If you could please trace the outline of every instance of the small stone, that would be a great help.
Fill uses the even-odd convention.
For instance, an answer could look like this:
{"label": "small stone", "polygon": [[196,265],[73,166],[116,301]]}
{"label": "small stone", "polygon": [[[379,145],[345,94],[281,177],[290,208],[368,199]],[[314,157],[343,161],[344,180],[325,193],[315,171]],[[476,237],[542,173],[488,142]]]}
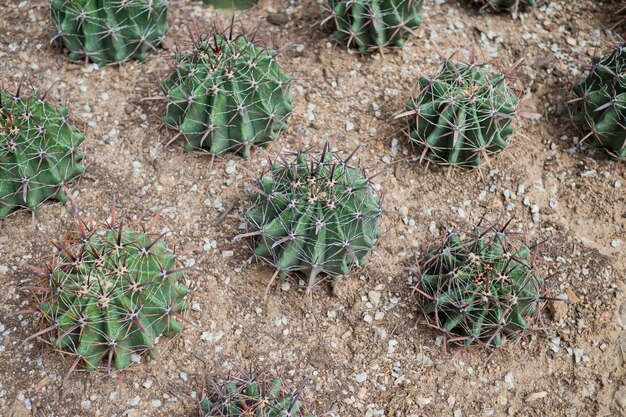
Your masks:
{"label": "small stone", "polygon": [[129,405],[132,407],[134,407],[140,404],[141,400],[142,399],[138,396],[136,396],[129,401]]}
{"label": "small stone", "polygon": [[162,403],[161,401],[157,399],[158,400],[154,400],[150,403],[153,408],[157,408],[161,407]]}
{"label": "small stone", "polygon": [[371,303],[376,307],[379,305],[381,298],[381,292],[377,291],[369,291],[368,294],[368,298]]}
{"label": "small stone", "polygon": [[539,391],[541,392],[536,392],[529,395],[525,400],[527,402],[533,402],[546,397],[548,393],[545,391]]}
{"label": "small stone", "polygon": [[364,373],[357,374],[355,377],[355,379],[358,383],[362,383],[366,381],[367,379],[367,373],[364,372]]}
{"label": "small stone", "polygon": [[85,409],[89,409],[91,406],[91,401],[89,400],[85,400],[80,403],[81,407],[81,408]]}
{"label": "small stone", "polygon": [[611,245],[612,247],[617,248],[621,246],[622,246],[623,242],[621,239],[614,239],[613,241],[612,239]]}
{"label": "small stone", "polygon": [[268,22],[269,23],[276,26],[281,26],[285,25],[288,21],[289,20],[287,15],[282,13],[271,13],[266,18]]}
{"label": "small stone", "polygon": [[431,403],[433,399],[430,397],[421,397],[416,400],[416,401],[419,406],[423,406],[427,405]]}
{"label": "small stone", "polygon": [[346,121],[346,131],[351,131],[353,130],[355,126],[354,125],[351,121],[347,120],[349,121]]}
{"label": "small stone", "polygon": [[428,357],[420,353],[419,352],[416,356],[416,362],[420,364],[427,367],[430,367],[434,365],[434,362]]}
{"label": "small stone", "polygon": [[188,379],[188,374],[184,372],[181,372],[179,375],[182,380],[186,382]]}
{"label": "small stone", "polygon": [[510,390],[511,389],[514,387],[514,376],[512,372],[508,372],[505,376],[504,378],[505,384],[506,382]]}
{"label": "small stone", "polygon": [[149,379],[147,380],[142,384],[144,388],[149,389],[152,387],[153,383],[153,381]]}
{"label": "small stone", "polygon": [[226,250],[228,251],[222,251],[222,257],[226,258],[234,256],[234,251],[230,250]]}

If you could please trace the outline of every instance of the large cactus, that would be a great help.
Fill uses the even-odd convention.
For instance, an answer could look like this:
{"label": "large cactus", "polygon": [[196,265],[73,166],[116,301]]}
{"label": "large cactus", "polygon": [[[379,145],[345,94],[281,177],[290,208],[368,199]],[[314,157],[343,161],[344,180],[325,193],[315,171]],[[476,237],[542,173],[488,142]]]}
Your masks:
{"label": "large cactus", "polygon": [[167,17],[168,0],[52,0],[50,4],[53,30],[53,40],[59,40],[68,51],[71,60],[88,60],[98,64],[119,63],[132,59],[145,60],[148,54],[160,44],[168,31]]}
{"label": "large cactus", "polygon": [[85,137],[69,122],[68,109],[46,102],[45,97],[34,91],[26,95],[21,95],[20,88],[14,94],[3,88],[0,91],[0,218],[4,217],[17,208],[26,208],[35,209],[44,201],[50,199],[65,201],[67,197],[63,187],[84,171],[80,163],[83,157],[78,149]]}

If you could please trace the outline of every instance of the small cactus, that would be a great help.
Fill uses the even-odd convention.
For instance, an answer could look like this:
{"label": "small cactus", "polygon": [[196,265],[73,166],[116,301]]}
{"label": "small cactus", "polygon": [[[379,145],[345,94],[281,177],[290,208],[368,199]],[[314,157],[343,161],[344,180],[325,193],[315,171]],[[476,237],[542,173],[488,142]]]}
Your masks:
{"label": "small cactus", "polygon": [[278,132],[286,128],[286,120],[292,109],[291,98],[289,94],[290,78],[281,70],[276,61],[277,52],[254,45],[254,38],[241,34],[233,37],[232,24],[230,33],[226,34],[217,31],[208,37],[197,36],[194,40],[193,47],[176,55],[173,72],[161,83],[167,102],[166,114],[163,119],[165,124],[179,131],[186,137],[186,150],[205,148],[216,156],[225,152],[235,152],[247,157],[252,146],[265,144],[275,139]]}
{"label": "small cactus", "polygon": [[58,251],[52,257],[52,264],[43,269],[34,269],[40,273],[43,283],[34,289],[40,297],[39,311],[47,327],[28,339],[48,334],[53,346],[74,358],[70,372],[79,364],[83,364],[87,372],[96,369],[103,361],[108,369],[123,370],[131,365],[134,355],[148,352],[152,356],[156,353],[155,346],[161,335],[170,336],[181,331],[183,326],[180,312],[189,308],[186,299],[188,287],[180,282],[185,278],[184,268],[177,267],[177,255],[164,241],[165,234],[153,235],[149,227],[136,229],[125,227],[123,217],[117,225],[114,210],[110,222],[98,227],[92,220],[86,222],[78,218],[78,230],[70,240],[63,242],[51,242]]}
{"label": "small cactus", "polygon": [[246,9],[251,7],[257,0],[201,0],[206,4],[211,5],[217,9]]}
{"label": "small cactus", "polygon": [[411,141],[417,146],[422,158],[440,164],[470,168],[479,166],[507,147],[514,129],[510,122],[517,115],[518,97],[507,84],[507,78],[520,61],[502,72],[496,72],[485,63],[476,63],[473,51],[469,65],[446,57],[438,74],[431,78],[424,75],[420,76],[417,94],[407,105],[407,111],[397,117],[408,117],[408,130]]}
{"label": "small cactus", "polygon": [[280,155],[270,164],[270,168],[257,179],[254,193],[251,198],[252,206],[245,215],[252,232],[242,236],[254,236],[256,245],[255,254],[273,264],[277,270],[275,275],[284,278],[290,271],[304,274],[309,291],[316,283],[318,274],[326,274],[336,280],[349,273],[352,266],[365,266],[367,253],[372,249],[381,234],[378,227],[381,210],[380,201],[370,181],[359,168],[348,165],[356,150],[343,159],[329,150],[327,143],[320,156],[315,157],[302,150],[295,153]]}
{"label": "small cactus", "polygon": [[59,40],[68,51],[70,60],[87,60],[98,64],[121,63],[131,59],[145,60],[148,53],[155,49],[164,38],[168,30],[167,19],[168,0],[52,0],[50,4],[53,33],[53,41]]}
{"label": "small cactus", "polygon": [[504,228],[495,224],[485,228],[480,225],[470,230],[460,229],[446,230],[442,244],[432,249],[420,260],[416,269],[418,282],[416,287],[421,309],[428,324],[444,333],[450,342],[467,346],[476,343],[488,348],[495,348],[501,345],[508,339],[518,339],[532,330],[529,320],[540,316],[544,280],[536,273],[532,263],[531,250]]}
{"label": "small cactus", "polygon": [[421,25],[423,19],[422,14],[423,0],[327,0],[327,7],[329,14],[323,22],[323,25],[327,23],[333,28],[336,39],[341,42],[346,43],[348,47],[356,47],[361,53],[389,46],[402,46],[407,38],[415,34],[414,29]]}
{"label": "small cactus", "polygon": [[587,77],[579,83],[574,86],[574,92],[578,98],[572,101],[576,106],[572,121],[589,132],[585,138],[590,138],[591,145],[596,148],[603,148],[616,158],[626,158],[626,80],[623,76],[626,72],[626,45],[621,44],[612,52],[598,59],[595,59]]}
{"label": "small cactus", "polygon": [[85,169],[79,164],[84,156],[77,150],[85,137],[70,123],[67,108],[56,106],[45,100],[45,96],[35,91],[27,95],[21,95],[21,87],[14,94],[0,87],[0,218],[6,217],[12,211],[19,208],[36,209],[44,200],[53,199],[64,202],[67,198],[63,187],[82,173]]}
{"label": "small cactus", "polygon": [[516,12],[520,9],[527,7],[535,6],[537,4],[537,0],[473,0],[476,2],[483,4],[483,8],[487,8],[489,7],[497,11],[507,11]]}
{"label": "small cactus", "polygon": [[266,372],[258,373],[249,375],[241,371],[236,371],[224,380],[211,381],[210,390],[203,395],[199,405],[201,417],[315,417],[306,411],[301,401],[302,388],[287,391],[281,378],[268,376]]}

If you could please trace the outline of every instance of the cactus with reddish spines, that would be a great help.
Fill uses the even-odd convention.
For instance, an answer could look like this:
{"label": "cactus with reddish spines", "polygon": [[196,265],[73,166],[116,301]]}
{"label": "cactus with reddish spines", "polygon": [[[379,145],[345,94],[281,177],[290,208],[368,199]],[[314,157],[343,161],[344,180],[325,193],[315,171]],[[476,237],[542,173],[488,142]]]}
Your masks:
{"label": "cactus with reddish spines", "polygon": [[511,122],[517,116],[518,98],[515,92],[506,84],[510,74],[520,61],[501,72],[494,71],[488,64],[476,62],[473,51],[469,63],[464,63],[446,57],[440,70],[434,77],[420,76],[416,95],[407,105],[407,110],[397,117],[407,117],[409,137],[421,154],[421,158],[440,164],[470,168],[479,166],[507,147],[514,130]]}
{"label": "cactus with reddish spines", "polygon": [[185,278],[184,268],[177,266],[177,254],[165,241],[165,233],[158,235],[150,232],[150,226],[135,228],[125,226],[123,217],[117,224],[113,210],[110,222],[99,226],[91,218],[89,223],[77,218],[78,230],[67,241],[51,241],[57,251],[52,256],[52,263],[42,269],[35,269],[41,274],[42,284],[34,288],[40,302],[38,310],[47,327],[29,338],[47,335],[55,348],[75,359],[70,372],[81,363],[88,372],[104,365],[107,370],[128,368],[133,361],[133,355],[147,353],[154,358],[159,337],[181,333],[184,319],[180,313],[188,308],[188,287],[182,282]]}
{"label": "cactus with reddish spines", "polygon": [[209,391],[204,393],[199,405],[199,417],[315,417],[306,410],[301,399],[303,387],[292,390],[286,389],[283,379],[279,377],[271,376],[266,372],[248,374],[240,370],[232,372],[225,380],[212,380],[209,386]]}
{"label": "cactus with reddish spines", "polygon": [[233,35],[232,23],[229,33],[217,31],[206,37],[198,36],[194,39],[192,48],[176,54],[174,68],[170,76],[161,83],[167,103],[166,113],[163,119],[165,124],[179,131],[186,138],[186,150],[205,148],[215,155],[232,152],[248,157],[252,145],[263,145],[276,139],[278,133],[286,128],[286,121],[292,110],[289,88],[291,79],[278,67],[276,51],[255,45],[253,36],[243,34]]}
{"label": "cactus with reddish spines", "polygon": [[428,324],[444,333],[448,342],[467,346],[475,343],[488,348],[498,348],[508,339],[517,340],[533,330],[532,322],[539,320],[542,308],[543,280],[534,268],[532,251],[514,235],[496,224],[485,227],[480,224],[472,229],[461,228],[446,230],[441,243],[427,251],[414,270],[417,274],[417,284],[415,288],[423,315]]}
{"label": "cactus with reddish spines", "polygon": [[626,45],[621,44],[610,53],[595,60],[586,78],[574,86],[574,93],[579,97],[571,102],[575,104],[573,121],[584,130],[589,132],[585,137],[594,148],[603,148],[616,158],[626,158]]}
{"label": "cactus with reddish spines", "polygon": [[389,46],[403,46],[407,38],[415,35],[414,29],[421,25],[423,19],[422,14],[423,0],[327,0],[328,15],[322,23],[331,26],[334,31],[334,35],[337,40],[357,49],[361,52],[376,50]]}
{"label": "cactus with reddish spines", "polygon": [[5,217],[15,209],[24,208],[36,209],[41,203],[49,199],[66,201],[65,186],[85,171],[80,164],[83,158],[78,149],[85,136],[70,122],[68,110],[46,100],[46,94],[42,95],[35,90],[23,96],[20,86],[14,94],[0,87],[0,218]]}
{"label": "cactus with reddish spines", "polygon": [[168,0],[52,0],[50,6],[53,31],[53,41],[58,40],[68,52],[71,60],[87,60],[98,64],[119,63],[132,59],[144,61],[149,53],[155,49],[163,40],[168,30],[167,19]]}
{"label": "cactus with reddish spines", "polygon": [[303,274],[308,291],[318,282],[318,274],[327,275],[336,280],[348,274],[353,266],[366,266],[366,256],[381,235],[378,225],[382,211],[379,198],[370,180],[360,168],[349,164],[356,151],[342,159],[336,152],[330,152],[327,143],[320,155],[316,156],[302,149],[295,153],[279,154],[270,164],[269,170],[263,172],[256,182],[251,199],[252,204],[245,216],[252,231],[246,234],[254,237],[255,254],[273,264],[276,269],[275,277],[283,278],[294,271]]}

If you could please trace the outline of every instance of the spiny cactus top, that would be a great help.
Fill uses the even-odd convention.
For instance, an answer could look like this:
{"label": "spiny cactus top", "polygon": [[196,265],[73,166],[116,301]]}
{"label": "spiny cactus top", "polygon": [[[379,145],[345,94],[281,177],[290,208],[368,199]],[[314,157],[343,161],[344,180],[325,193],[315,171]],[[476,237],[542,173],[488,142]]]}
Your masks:
{"label": "spiny cactus top", "polygon": [[202,148],[209,149],[214,155],[232,151],[248,157],[251,146],[264,144],[275,139],[278,132],[286,128],[286,120],[292,109],[289,92],[290,78],[282,72],[276,61],[276,52],[255,45],[252,39],[244,35],[233,37],[232,31],[228,34],[216,33],[208,37],[195,39],[192,49],[177,54],[173,73],[161,83],[167,102],[167,110],[163,120],[165,124],[179,130],[187,140],[186,149]]}
{"label": "spiny cactus top", "polygon": [[445,60],[438,74],[429,79],[425,76],[420,76],[417,94],[407,105],[407,111],[400,116],[409,116],[409,135],[421,153],[422,158],[441,164],[465,167],[477,167],[489,160],[489,157],[505,149],[514,130],[511,122],[517,113],[518,97],[507,85],[506,80],[515,65],[508,68],[503,72],[495,72],[488,65],[474,62],[473,53],[469,65],[450,59]]}
{"label": "spiny cactus top", "polygon": [[145,60],[148,54],[160,44],[168,31],[167,18],[168,0],[52,0],[50,4],[53,30],[53,40],[59,39],[68,52],[71,60],[89,60],[98,64],[119,63],[132,59]]}
{"label": "spiny cactus top", "polygon": [[204,4],[209,4],[213,6],[218,9],[245,9],[251,7],[257,0],[203,0]]}
{"label": "spiny cactus top", "polygon": [[484,4],[484,7],[490,7],[496,10],[517,12],[520,8],[534,6],[537,4],[537,0],[473,0],[479,3]]}
{"label": "spiny cactus top", "polygon": [[48,334],[54,347],[74,357],[75,361],[72,369],[81,362],[89,372],[104,363],[109,370],[113,367],[119,370],[129,367],[133,359],[132,355],[148,352],[153,355],[160,335],[170,336],[182,330],[181,311],[188,308],[186,297],[189,288],[181,282],[185,276],[184,269],[177,267],[176,254],[164,241],[165,234],[154,235],[149,232],[149,228],[136,229],[125,227],[123,218],[117,225],[113,211],[112,220],[101,228],[96,226],[92,220],[88,223],[78,220],[79,230],[74,239],[66,242],[52,242],[58,251],[53,257],[52,264],[40,271],[44,283],[35,289],[41,293],[42,301],[39,308],[44,320],[50,326],[30,337]]}
{"label": "spiny cactus top", "polygon": [[232,375],[225,381],[215,381],[210,385],[211,391],[206,393],[200,403],[200,417],[315,417],[305,410],[300,399],[302,389],[287,391],[284,386],[282,379],[277,377],[270,377],[265,373],[253,375],[247,375],[239,371],[237,375]]}
{"label": "spiny cactus top", "polygon": [[289,272],[302,272],[308,281],[308,290],[315,284],[318,273],[327,274],[336,279],[349,273],[351,265],[364,266],[366,262],[366,255],[373,247],[380,234],[378,224],[381,213],[380,201],[369,180],[359,168],[349,165],[350,160],[356,151],[344,159],[329,151],[327,145],[319,157],[314,157],[303,151],[287,155],[279,155],[271,165],[269,172],[263,173],[256,183],[256,190],[252,197],[252,205],[246,216],[256,240],[256,254],[274,264],[280,277],[284,277]]}
{"label": "spiny cactus top", "polygon": [[619,158],[626,158],[626,45],[622,44],[612,52],[596,60],[590,70],[586,79],[574,86],[574,92],[579,98],[575,100],[576,108],[572,121],[590,131],[588,135],[592,146],[605,149],[613,155]]}
{"label": "spiny cactus top", "polygon": [[530,249],[523,244],[503,228],[493,225],[485,228],[479,226],[470,230],[456,230],[446,231],[442,244],[427,254],[420,262],[416,289],[424,315],[428,323],[446,334],[449,342],[465,345],[476,343],[489,348],[500,346],[507,338],[516,339],[531,330],[528,319],[539,316],[543,281],[533,268]]}
{"label": "spiny cactus top", "polygon": [[329,23],[335,30],[335,37],[349,46],[357,48],[362,52],[373,50],[388,46],[402,46],[407,38],[414,34],[413,30],[422,23],[422,12],[423,0],[327,0],[327,4],[330,14],[322,23]]}
{"label": "spiny cactus top", "polygon": [[51,198],[64,202],[67,197],[62,187],[83,172],[83,167],[79,164],[83,157],[77,150],[85,137],[69,121],[67,108],[59,107],[45,101],[45,97],[34,91],[27,95],[21,96],[19,87],[15,94],[1,88],[0,93],[0,219],[15,209],[23,207],[34,209],[42,202]]}

